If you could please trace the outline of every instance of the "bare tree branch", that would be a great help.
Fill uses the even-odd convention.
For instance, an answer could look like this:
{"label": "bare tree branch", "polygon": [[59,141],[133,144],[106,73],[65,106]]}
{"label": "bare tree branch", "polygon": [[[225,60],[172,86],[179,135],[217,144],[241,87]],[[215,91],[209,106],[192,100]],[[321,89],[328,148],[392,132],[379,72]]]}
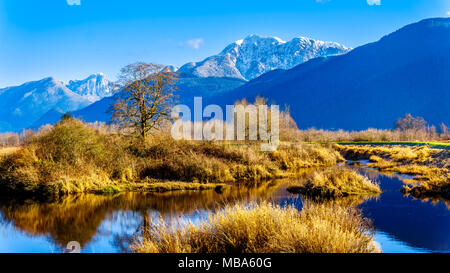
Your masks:
{"label": "bare tree branch", "polygon": [[119,92],[118,98],[113,107],[112,121],[122,127],[131,128],[144,139],[147,136],[151,129],[159,127],[165,121],[169,119],[172,105],[174,104],[175,94],[177,90],[175,83],[177,76],[175,73],[162,71],[164,67],[156,64],[140,62],[128,65],[121,69],[117,84]]}

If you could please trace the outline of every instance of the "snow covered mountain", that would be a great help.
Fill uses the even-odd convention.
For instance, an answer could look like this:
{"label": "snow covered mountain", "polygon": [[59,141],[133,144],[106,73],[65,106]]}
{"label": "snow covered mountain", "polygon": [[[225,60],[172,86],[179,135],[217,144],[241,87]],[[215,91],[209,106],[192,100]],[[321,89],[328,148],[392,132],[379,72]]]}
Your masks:
{"label": "snow covered mountain", "polygon": [[277,69],[290,69],[313,58],[347,53],[351,49],[334,42],[325,42],[308,38],[300,37],[287,42],[275,37],[266,38],[255,35],[251,35],[242,40],[239,40],[229,45],[219,54],[208,58],[198,63],[188,63],[181,67],[178,72],[185,73],[189,73],[199,77],[228,77],[246,80],[251,80],[267,72]]}
{"label": "snow covered mountain", "polygon": [[80,95],[92,102],[95,102],[105,97],[108,97],[112,95],[112,89],[110,83],[103,73],[98,73],[94,74],[83,80],[79,80],[71,81],[66,85],[67,88]]}
{"label": "snow covered mountain", "polygon": [[62,83],[50,77],[37,81],[29,82],[19,86],[11,87],[0,89],[0,131],[18,131],[29,127],[46,113],[53,109],[58,109],[64,112],[74,111],[85,107],[92,103],[88,99],[70,90]]}

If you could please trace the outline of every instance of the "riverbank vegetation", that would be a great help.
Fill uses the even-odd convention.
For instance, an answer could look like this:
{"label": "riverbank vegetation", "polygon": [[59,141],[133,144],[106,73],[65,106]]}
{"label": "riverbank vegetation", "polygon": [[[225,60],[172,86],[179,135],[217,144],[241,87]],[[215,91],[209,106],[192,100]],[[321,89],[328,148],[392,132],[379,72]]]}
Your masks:
{"label": "riverbank vegetation", "polygon": [[450,198],[450,151],[443,149],[435,149],[425,146],[407,147],[409,146],[372,146],[368,145],[364,146],[354,145],[336,145],[336,149],[340,151],[346,159],[353,160],[369,160],[368,167],[375,168],[383,172],[389,172],[412,176],[403,180],[407,183],[402,190],[405,194],[410,194],[418,198],[425,197],[439,197]]}
{"label": "riverbank vegetation", "polygon": [[20,148],[17,147],[3,147],[5,148],[0,148],[0,160],[3,157],[7,156],[15,152]]}
{"label": "riverbank vegetation", "polygon": [[383,130],[371,128],[361,131],[346,131],[342,130],[334,131],[312,129],[306,130],[285,130],[284,137],[292,141],[294,140],[306,142],[332,143],[341,142],[382,142],[386,143],[391,142],[408,142],[430,144],[434,144],[438,146],[450,146],[450,129],[443,123],[440,124],[438,130],[434,125],[430,125],[421,117],[415,117],[410,114],[406,114],[404,117],[399,119],[394,124],[396,129],[390,130]]}
{"label": "riverbank vegetation", "polygon": [[170,224],[161,219],[151,226],[142,231],[142,236],[138,238],[132,246],[133,252],[152,253],[366,253],[379,251],[373,243],[373,233],[366,219],[362,217],[356,209],[327,204],[306,203],[301,211],[291,207],[281,207],[264,202],[259,204],[245,205],[230,205],[210,216],[199,224],[185,223]]}
{"label": "riverbank vegetation", "polygon": [[411,195],[416,198],[442,198],[450,200],[450,181],[446,181],[437,179],[436,180],[432,179],[432,180],[420,183],[413,183],[416,181],[412,181],[412,184],[403,186],[402,193],[409,195]]}
{"label": "riverbank vegetation", "polygon": [[287,188],[289,192],[296,193],[300,193],[308,196],[317,197],[333,198],[354,195],[374,195],[382,193],[379,185],[353,170],[340,167],[342,168],[332,168],[324,169],[314,172],[303,182],[295,182]]}
{"label": "riverbank vegetation", "polygon": [[282,140],[289,141],[295,141],[321,143],[381,143],[379,144],[386,143],[405,143],[441,146],[450,146],[450,133],[437,133],[435,129],[405,130],[406,131],[394,130],[370,129],[359,131],[348,131],[342,130],[332,131],[312,128],[307,130],[291,130],[285,129],[282,135]]}
{"label": "riverbank vegetation", "polygon": [[[195,189],[216,188],[209,183],[225,183],[255,181],[294,176],[304,168],[331,166],[343,161],[342,156],[330,146],[322,145],[296,144],[282,143],[275,152],[261,152],[259,142],[238,143],[175,141],[165,130],[159,130],[144,140],[130,136],[101,131],[67,115],[57,124],[30,136],[26,144],[1,157],[0,170],[0,186],[7,191],[44,194],[64,194],[84,192],[145,191],[183,189]],[[181,181],[177,184],[165,181]],[[180,184],[185,181],[190,184]]]}
{"label": "riverbank vegetation", "polygon": [[[349,160],[369,160],[369,166],[384,172],[392,172],[414,176],[403,191],[416,196],[439,192],[445,197],[449,181],[450,151],[426,146],[372,145],[362,145],[310,144],[298,142],[281,142],[276,152],[260,152],[260,142],[211,142],[175,141],[165,129],[156,130],[144,140],[123,134],[111,127],[97,124],[85,124],[78,120],[68,116],[56,125],[43,127],[39,132],[28,132],[21,146],[0,148],[0,187],[7,191],[36,194],[54,195],[85,192],[112,193],[123,191],[155,191],[215,189],[225,183],[250,182],[299,176],[303,170],[313,167],[328,167],[344,161],[344,157]],[[310,178],[308,186],[310,193],[319,191],[326,195],[347,195],[358,192],[365,192],[353,188],[356,184],[365,185],[364,179],[343,171],[334,171],[330,173],[316,174],[316,178]],[[348,185],[345,189],[337,185]]]}

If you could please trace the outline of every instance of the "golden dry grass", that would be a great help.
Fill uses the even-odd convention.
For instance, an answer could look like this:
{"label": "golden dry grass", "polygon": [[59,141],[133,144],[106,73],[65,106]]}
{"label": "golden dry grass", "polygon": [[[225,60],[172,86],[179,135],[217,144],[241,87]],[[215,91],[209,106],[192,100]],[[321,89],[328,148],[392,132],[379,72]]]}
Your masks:
{"label": "golden dry grass", "polygon": [[409,185],[404,185],[401,192],[407,195],[411,195],[416,198],[426,199],[429,198],[442,198],[450,200],[450,178],[447,177],[446,179],[432,178],[429,180],[423,182],[419,182],[416,180],[412,180],[406,181]]}
{"label": "golden dry grass", "polygon": [[404,182],[411,185],[405,185],[402,190],[403,193],[412,195],[418,198],[436,197],[438,196],[449,199],[450,177],[449,165],[450,159],[450,151],[439,149],[434,149],[424,146],[419,147],[397,146],[366,146],[348,145],[350,146],[336,145],[337,149],[348,159],[370,159],[368,166],[384,172],[412,175],[414,179],[404,179]]}
{"label": "golden dry grass", "polygon": [[370,128],[362,131],[345,131],[343,130],[333,131],[312,129],[304,130],[291,129],[287,128],[282,128],[280,132],[280,136],[282,140],[292,141],[313,142],[329,143],[342,142],[426,142],[432,144],[444,145],[448,144],[450,137],[449,133],[437,135],[434,131],[424,130],[415,130],[413,129],[404,131],[396,130],[383,130]]}
{"label": "golden dry grass", "polygon": [[227,182],[264,180],[294,176],[304,168],[324,166],[332,166],[343,160],[342,156],[330,147],[321,145],[297,144],[282,143],[275,152],[260,152],[260,143],[227,143],[180,141],[175,141],[166,136],[162,139],[154,139],[148,149],[142,150],[153,160],[146,165],[142,173],[145,176],[186,181],[203,182]]}
{"label": "golden dry grass", "polygon": [[428,146],[402,146],[398,145],[390,146],[381,146],[377,145],[373,146],[369,145],[336,145],[335,148],[343,154],[346,159],[352,159],[356,160],[361,159],[368,159],[372,156],[376,156],[393,161],[397,162],[410,163],[423,163],[433,158],[432,156],[437,154],[442,150],[438,149],[429,148]]}
{"label": "golden dry grass", "polygon": [[107,176],[102,176],[90,175],[92,176],[68,177],[61,177],[53,184],[57,192],[67,194],[82,193],[115,194],[121,192],[156,192],[179,191],[213,190],[220,190],[230,186],[222,183],[201,183],[177,181],[165,181],[157,179],[147,179],[140,181],[118,181],[109,179]]}
{"label": "golden dry grass", "polygon": [[[214,188],[214,186],[199,186],[199,184],[256,181],[297,176],[304,168],[334,165],[344,160],[340,153],[325,145],[294,144],[282,143],[276,152],[261,152],[259,142],[229,143],[213,142],[175,141],[168,132],[160,131],[144,141],[95,129],[73,118],[66,118],[54,126],[34,135],[20,148],[0,158],[0,187],[16,192],[26,192],[36,194],[62,194],[101,191],[106,187],[108,191],[137,189],[135,183],[141,183],[137,188],[153,191]],[[153,180],[189,182],[189,184],[148,183],[142,184]]]}
{"label": "golden dry grass", "polygon": [[20,148],[18,147],[2,147],[4,148],[0,148],[0,158],[4,156],[7,156],[15,152]]}
{"label": "golden dry grass", "polygon": [[374,246],[372,232],[367,222],[356,209],[343,207],[336,205],[307,203],[301,212],[291,207],[284,208],[267,203],[260,204],[227,206],[222,210],[213,214],[197,225],[190,223],[185,224],[175,223],[169,224],[162,219],[157,223],[144,230],[141,237],[137,238],[131,247],[134,252],[151,253],[363,253],[380,251]]}
{"label": "golden dry grass", "polygon": [[289,192],[301,193],[310,196],[316,196],[329,198],[334,197],[339,197],[353,195],[375,195],[381,193],[379,185],[353,170],[345,168],[331,168],[327,169],[321,170],[315,172],[302,183],[295,183],[287,188]]}

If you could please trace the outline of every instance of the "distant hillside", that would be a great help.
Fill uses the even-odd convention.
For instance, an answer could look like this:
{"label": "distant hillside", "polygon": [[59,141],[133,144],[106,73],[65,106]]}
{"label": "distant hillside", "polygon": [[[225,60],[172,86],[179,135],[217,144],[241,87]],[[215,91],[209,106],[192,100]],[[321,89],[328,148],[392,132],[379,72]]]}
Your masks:
{"label": "distant hillside", "polygon": [[42,80],[26,83],[20,86],[11,87],[0,89],[0,131],[18,131],[31,126],[46,113],[53,109],[57,108],[64,112],[76,110],[84,107],[90,104],[89,100],[69,90],[63,83],[58,81],[53,78],[46,78]]}
{"label": "distant hillside", "polygon": [[317,127],[317,128],[358,130],[370,127],[381,128],[392,128],[394,121],[406,113],[421,116],[434,125],[443,122],[450,125],[450,18],[427,19],[410,25],[382,38],[380,41],[359,47],[344,55],[314,59],[289,70],[278,70],[267,73],[224,96],[216,97],[216,102],[221,104],[230,103],[243,97],[251,99],[258,95],[266,97],[281,105],[288,104],[295,119],[301,128]]}

